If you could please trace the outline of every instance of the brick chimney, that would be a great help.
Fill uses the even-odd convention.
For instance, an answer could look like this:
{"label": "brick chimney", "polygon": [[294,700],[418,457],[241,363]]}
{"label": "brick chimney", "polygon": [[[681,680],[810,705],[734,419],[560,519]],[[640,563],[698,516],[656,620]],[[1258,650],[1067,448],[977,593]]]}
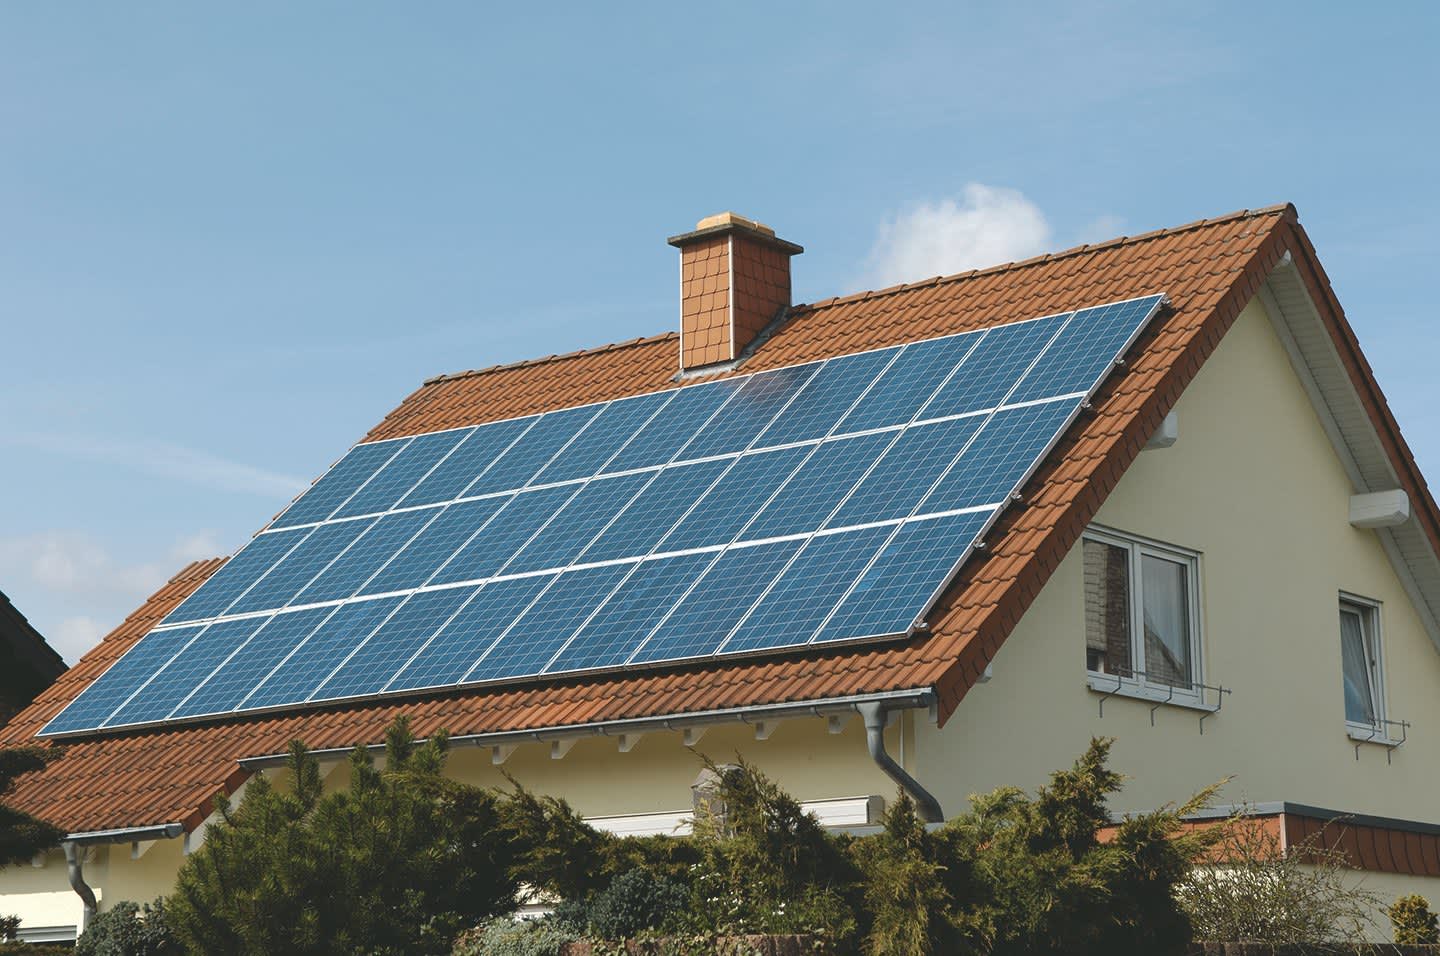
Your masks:
{"label": "brick chimney", "polygon": [[701,219],[694,231],[669,238],[668,242],[681,250],[681,369],[687,370],[736,360],[758,334],[780,315],[791,303],[790,257],[804,251],[801,246],[778,239],[770,227],[729,212]]}

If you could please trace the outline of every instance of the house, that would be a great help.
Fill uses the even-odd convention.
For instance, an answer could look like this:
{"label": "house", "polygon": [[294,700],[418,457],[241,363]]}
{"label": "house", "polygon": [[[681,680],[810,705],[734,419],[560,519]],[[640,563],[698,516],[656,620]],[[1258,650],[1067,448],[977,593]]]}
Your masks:
{"label": "house", "polygon": [[0,645],[9,664],[0,674],[0,719],[8,719],[28,704],[66,670],[63,658],[47,644],[42,636],[4,593],[0,591]]}
{"label": "house", "polygon": [[[261,706],[230,706],[219,716],[170,704],[212,693],[223,674],[244,701],[304,663],[362,660],[375,624],[362,608],[270,670],[236,671],[249,634],[183,666],[164,664],[224,609],[256,574],[261,546],[185,568],[3,730],[4,745],[44,740],[64,756],[20,784],[13,802],[67,829],[66,850],[0,874],[0,911],[71,933],[89,908],[166,893],[185,855],[203,842],[215,792],[238,793],[299,737],[322,756],[330,788],[345,786],[347,748],[378,743],[394,716],[406,713],[420,735],[445,727],[453,736],[449,772],[475,784],[501,784],[503,770],[616,832],[668,832],[684,824],[699,766],[689,746],[724,760],[740,752],[834,826],[866,826],[901,786],[931,819],[963,810],[969,795],[1003,785],[1036,786],[1098,735],[1114,736],[1113,765],[1131,777],[1117,812],[1155,808],[1229,776],[1224,799],[1248,805],[1291,841],[1328,823],[1369,886],[1388,898],[1414,891],[1440,901],[1440,823],[1431,801],[1440,780],[1440,516],[1293,207],[1277,205],[982,270],[803,305],[790,303],[790,261],[803,250],[756,223],[726,213],[673,240],[682,260],[680,332],[429,380],[371,430],[334,469],[256,540],[280,548],[293,527],[323,527],[362,482],[345,462],[383,469],[416,437],[452,433],[532,415],[708,386],[814,362],[908,347],[1110,303],[1150,301],[1144,323],[1109,356],[1097,387],[1083,391],[1013,498],[1006,495],[914,625],[898,638],[769,646],[772,652],[668,659],[545,674],[545,665],[486,681],[469,680],[483,655],[461,611],[394,646],[383,679]],[[549,604],[565,628],[521,627],[508,647],[555,661],[577,622],[558,613],[597,599],[577,586]],[[464,659],[448,687],[406,692],[389,676],[431,646]],[[309,568],[367,577],[363,547]],[[503,442],[462,473],[451,498],[509,453]],[[434,448],[388,501],[439,472]],[[152,687],[171,695],[163,706],[130,710]],[[903,389],[874,384],[877,394],[901,402]],[[919,554],[930,540],[918,531],[906,547]],[[762,562],[737,561],[736,579]],[[929,455],[956,456],[942,441]]]}

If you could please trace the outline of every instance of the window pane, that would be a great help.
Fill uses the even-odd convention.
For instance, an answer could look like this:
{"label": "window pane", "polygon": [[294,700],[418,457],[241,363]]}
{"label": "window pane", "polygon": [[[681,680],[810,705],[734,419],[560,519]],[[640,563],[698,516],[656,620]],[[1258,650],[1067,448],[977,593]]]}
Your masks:
{"label": "window pane", "polygon": [[1083,550],[1085,577],[1086,623],[1086,653],[1087,667],[1090,671],[1126,675],[1132,673],[1130,626],[1130,596],[1127,549],[1086,539]]}
{"label": "window pane", "polygon": [[1340,621],[1346,718],[1350,721],[1374,725],[1376,718],[1370,663],[1362,615],[1354,609],[1343,607],[1340,611]]}
{"label": "window pane", "polygon": [[1145,671],[1149,680],[1181,687],[1193,687],[1187,565],[1145,554],[1142,558],[1142,571]]}

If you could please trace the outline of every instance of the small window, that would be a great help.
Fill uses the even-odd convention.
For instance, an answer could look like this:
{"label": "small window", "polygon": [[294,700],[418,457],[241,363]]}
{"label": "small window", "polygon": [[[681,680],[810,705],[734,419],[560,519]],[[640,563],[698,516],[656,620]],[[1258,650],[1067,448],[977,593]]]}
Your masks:
{"label": "small window", "polygon": [[1197,691],[1201,680],[1197,589],[1198,555],[1109,532],[1091,531],[1083,540],[1087,669],[1094,674],[1112,675],[1135,682],[1191,692]]}
{"label": "small window", "polygon": [[1373,603],[1347,597],[1340,600],[1339,614],[1345,710],[1347,723],[1367,728],[1382,727],[1385,716],[1379,633],[1379,607]]}

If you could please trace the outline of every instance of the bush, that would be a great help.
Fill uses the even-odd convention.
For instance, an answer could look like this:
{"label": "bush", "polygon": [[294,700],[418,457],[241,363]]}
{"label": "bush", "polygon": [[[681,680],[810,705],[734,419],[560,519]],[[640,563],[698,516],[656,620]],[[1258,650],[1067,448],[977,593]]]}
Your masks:
{"label": "bush", "polygon": [[169,924],[168,915],[161,899],[142,908],[131,902],[120,902],[96,917],[81,936],[74,949],[76,956],[179,956],[183,952]]}
{"label": "bush", "polygon": [[487,921],[462,935],[456,942],[451,952],[452,956],[558,956],[562,946],[574,937],[549,921],[513,920],[507,917],[499,917]]}
{"label": "bush", "polygon": [[631,938],[646,930],[659,929],[672,922],[675,916],[683,911],[689,901],[690,892],[685,885],[663,876],[657,876],[644,869],[635,869],[616,878],[609,887],[594,898],[587,909],[588,931],[603,939],[618,940]]}
{"label": "bush", "polygon": [[1397,944],[1408,944],[1415,945],[1440,943],[1440,926],[1437,926],[1437,916],[1430,910],[1428,900],[1421,896],[1412,894],[1399,898],[1386,910],[1394,928],[1394,939]]}
{"label": "bush", "polygon": [[322,796],[317,762],[298,742],[292,745],[290,759],[291,788],[282,794],[262,774],[251,778],[238,811],[219,801],[223,821],[210,829],[205,845],[185,861],[171,903],[173,923],[188,952],[210,956],[351,956],[447,952],[462,928],[514,909],[518,886],[509,873],[510,850],[499,822],[496,794],[443,777],[446,737],[442,732],[417,747],[402,717],[387,732],[385,769],[377,771],[368,752],[360,747],[351,755],[349,789]]}
{"label": "bush", "polygon": [[75,951],[73,947],[67,944],[47,943],[0,942],[0,956],[73,956]]}
{"label": "bush", "polygon": [[13,916],[0,917],[0,942],[10,941],[14,940],[19,929],[20,921],[19,917]]}
{"label": "bush", "polygon": [[1344,853],[1326,848],[1321,833],[1286,849],[1281,846],[1278,834],[1242,810],[1221,827],[1222,836],[1214,850],[1218,864],[1196,867],[1180,887],[1180,898],[1193,923],[1197,940],[1242,941],[1270,944],[1338,945],[1364,942],[1368,934],[1370,914],[1381,905],[1379,896],[1352,885],[1347,875],[1348,859]]}
{"label": "bush", "polygon": [[[0,802],[0,867],[27,862],[38,853],[56,845],[65,836],[64,831]],[[21,775],[39,770],[58,757],[58,748],[21,747],[0,749],[0,799],[8,795]]]}

